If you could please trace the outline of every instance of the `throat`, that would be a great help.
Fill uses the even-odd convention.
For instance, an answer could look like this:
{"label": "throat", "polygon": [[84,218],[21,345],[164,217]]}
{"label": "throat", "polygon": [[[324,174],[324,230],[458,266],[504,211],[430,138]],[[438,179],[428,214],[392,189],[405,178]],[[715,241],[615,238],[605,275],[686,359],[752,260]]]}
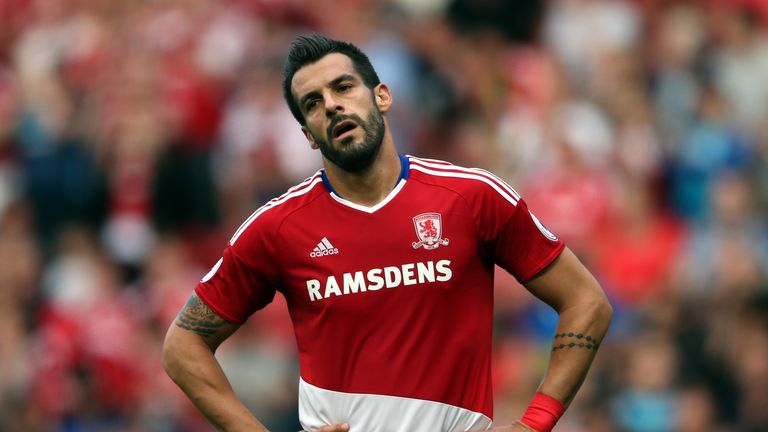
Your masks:
{"label": "throat", "polygon": [[394,151],[392,156],[386,155],[367,169],[359,172],[349,172],[327,163],[323,176],[323,180],[329,191],[344,200],[360,206],[371,207],[378,205],[388,197],[404,177],[402,173],[407,172],[407,158],[401,158]]}
{"label": "throat", "polygon": [[345,177],[331,182],[335,185],[334,191],[337,195],[346,200],[359,205],[370,207],[377,205],[387,197],[396,185],[397,179],[390,176],[370,174],[366,173],[353,173],[343,172],[341,177]]}

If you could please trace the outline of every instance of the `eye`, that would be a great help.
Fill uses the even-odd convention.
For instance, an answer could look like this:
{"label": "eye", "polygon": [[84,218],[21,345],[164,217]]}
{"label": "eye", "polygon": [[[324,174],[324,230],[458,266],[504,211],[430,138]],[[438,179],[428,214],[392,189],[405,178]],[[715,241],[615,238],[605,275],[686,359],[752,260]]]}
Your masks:
{"label": "eye", "polygon": [[317,105],[318,107],[318,100],[316,99],[309,99],[305,104],[305,111],[310,112],[308,111],[312,111]]}
{"label": "eye", "polygon": [[337,87],[337,91],[341,93],[349,91],[352,87],[352,85],[350,84],[342,84]]}

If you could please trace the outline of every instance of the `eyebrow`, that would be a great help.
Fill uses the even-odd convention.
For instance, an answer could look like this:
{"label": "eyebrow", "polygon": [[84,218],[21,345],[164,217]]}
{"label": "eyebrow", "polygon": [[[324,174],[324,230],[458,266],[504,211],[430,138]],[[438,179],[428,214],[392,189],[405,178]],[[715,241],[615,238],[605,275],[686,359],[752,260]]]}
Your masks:
{"label": "eyebrow", "polygon": [[[332,80],[328,84],[328,86],[333,87],[337,86],[341,83],[345,81],[351,81],[358,82],[357,78],[353,75],[349,74],[343,74]],[[312,97],[320,95],[319,91],[311,91],[300,98],[299,102],[299,106],[303,107],[306,101]]]}

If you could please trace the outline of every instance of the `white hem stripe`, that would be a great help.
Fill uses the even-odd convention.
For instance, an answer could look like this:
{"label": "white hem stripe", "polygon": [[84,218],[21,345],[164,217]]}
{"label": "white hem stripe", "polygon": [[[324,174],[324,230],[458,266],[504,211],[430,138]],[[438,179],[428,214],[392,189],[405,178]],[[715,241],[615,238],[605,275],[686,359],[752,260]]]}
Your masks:
{"label": "white hem stripe", "polygon": [[350,432],[424,432],[447,431],[482,431],[490,429],[492,425],[491,419],[481,413],[444,403],[412,398],[373,394],[349,393],[329,390],[314,386],[299,378],[299,417],[302,427],[306,430],[315,430],[327,425],[346,422],[350,424]]}

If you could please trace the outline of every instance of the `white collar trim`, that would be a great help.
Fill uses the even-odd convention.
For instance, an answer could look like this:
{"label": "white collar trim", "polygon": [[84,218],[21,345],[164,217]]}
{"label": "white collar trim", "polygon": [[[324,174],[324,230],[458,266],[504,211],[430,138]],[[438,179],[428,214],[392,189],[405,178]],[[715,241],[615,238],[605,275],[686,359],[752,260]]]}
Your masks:
{"label": "white collar trim", "polygon": [[354,203],[341,197],[334,192],[330,192],[330,196],[335,200],[340,203],[356,210],[371,214],[383,207],[394,199],[394,198],[404,186],[406,182],[405,178],[400,180],[393,190],[381,201],[372,207],[369,207]]}

